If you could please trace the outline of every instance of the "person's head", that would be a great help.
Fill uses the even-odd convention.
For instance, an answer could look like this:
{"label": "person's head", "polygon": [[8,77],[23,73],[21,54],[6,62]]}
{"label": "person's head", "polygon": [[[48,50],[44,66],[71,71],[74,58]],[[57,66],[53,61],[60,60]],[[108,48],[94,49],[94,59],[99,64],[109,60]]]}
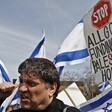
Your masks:
{"label": "person's head", "polygon": [[47,59],[43,58],[29,58],[20,64],[18,71],[20,74],[20,79],[19,90],[21,102],[21,106],[26,109],[38,110],[42,110],[48,106],[51,101],[52,101],[53,97],[56,97],[58,93],[58,90],[60,86],[59,75],[56,68],[52,62]]}

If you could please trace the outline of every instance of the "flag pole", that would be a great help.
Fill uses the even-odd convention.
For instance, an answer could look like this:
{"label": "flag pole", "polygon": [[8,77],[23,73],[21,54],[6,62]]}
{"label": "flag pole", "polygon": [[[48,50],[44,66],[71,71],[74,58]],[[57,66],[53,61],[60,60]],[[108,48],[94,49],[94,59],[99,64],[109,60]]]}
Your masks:
{"label": "flag pole", "polygon": [[93,83],[92,70],[92,63],[90,58],[90,69],[91,81],[91,96],[93,99]]}
{"label": "flag pole", "polygon": [[43,38],[45,35],[45,29],[42,30]]}
{"label": "flag pole", "polygon": [[74,102],[66,90],[65,88],[64,91],[72,103],[76,108],[76,106]]}

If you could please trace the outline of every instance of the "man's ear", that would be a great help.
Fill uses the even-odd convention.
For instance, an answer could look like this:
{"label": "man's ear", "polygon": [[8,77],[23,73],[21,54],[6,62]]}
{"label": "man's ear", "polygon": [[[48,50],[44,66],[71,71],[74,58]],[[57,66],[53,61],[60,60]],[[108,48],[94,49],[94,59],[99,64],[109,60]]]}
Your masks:
{"label": "man's ear", "polygon": [[53,96],[53,95],[55,92],[57,88],[57,83],[54,82],[51,86],[50,84],[50,92],[49,93],[50,97]]}

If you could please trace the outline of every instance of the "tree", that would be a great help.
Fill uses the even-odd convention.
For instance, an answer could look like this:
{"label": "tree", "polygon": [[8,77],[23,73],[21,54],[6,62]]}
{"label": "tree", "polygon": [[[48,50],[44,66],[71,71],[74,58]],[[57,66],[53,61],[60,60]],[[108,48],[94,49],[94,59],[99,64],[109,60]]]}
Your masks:
{"label": "tree", "polygon": [[[81,72],[72,71],[68,71],[64,72],[64,73],[61,77],[61,81],[64,81],[63,85],[63,87],[66,88],[67,85],[66,82],[67,84],[69,80],[69,82],[74,82],[75,81],[77,85],[86,98],[87,100],[92,98],[99,94],[100,93],[98,89],[98,85],[96,84],[95,83],[95,76],[93,72],[92,74],[89,68],[90,67],[85,67],[85,69]],[[65,87],[64,85],[65,85],[66,85]]]}

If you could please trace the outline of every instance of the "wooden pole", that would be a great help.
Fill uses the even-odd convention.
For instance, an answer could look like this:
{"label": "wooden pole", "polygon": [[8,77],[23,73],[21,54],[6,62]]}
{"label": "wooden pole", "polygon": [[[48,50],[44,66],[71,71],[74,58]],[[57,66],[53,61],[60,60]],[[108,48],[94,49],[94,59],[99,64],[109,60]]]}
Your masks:
{"label": "wooden pole", "polygon": [[64,90],[64,91],[72,103],[76,108],[76,106],[74,102],[66,90]]}

